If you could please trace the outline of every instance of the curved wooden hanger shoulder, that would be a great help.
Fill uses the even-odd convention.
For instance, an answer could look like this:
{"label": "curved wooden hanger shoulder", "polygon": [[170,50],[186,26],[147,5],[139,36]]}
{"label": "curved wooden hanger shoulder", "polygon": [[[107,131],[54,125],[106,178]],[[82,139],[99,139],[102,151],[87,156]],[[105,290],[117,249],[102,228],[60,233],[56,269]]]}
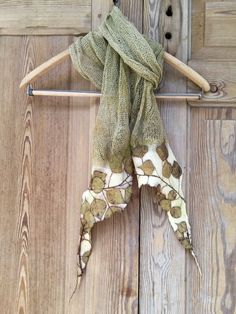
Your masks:
{"label": "curved wooden hanger shoulder", "polygon": [[[207,80],[205,79],[198,73],[190,67],[175,57],[170,54],[166,52],[164,54],[164,58],[165,62],[166,62],[172,66],[197,85],[205,92],[207,92],[210,90],[210,86]],[[45,62],[26,75],[21,82],[19,88],[22,88],[30,83],[34,81],[45,73],[49,71],[49,69],[54,67],[58,64],[64,61],[69,55],[69,49],[66,49],[60,53]]]}
{"label": "curved wooden hanger shoulder", "polygon": [[19,86],[19,88],[22,88],[27,85],[31,82],[35,81],[37,78],[41,76],[45,73],[49,71],[49,69],[54,67],[58,64],[64,61],[69,55],[69,50],[67,49],[65,50],[51,58],[37,67],[32,71],[25,76],[21,82]]}

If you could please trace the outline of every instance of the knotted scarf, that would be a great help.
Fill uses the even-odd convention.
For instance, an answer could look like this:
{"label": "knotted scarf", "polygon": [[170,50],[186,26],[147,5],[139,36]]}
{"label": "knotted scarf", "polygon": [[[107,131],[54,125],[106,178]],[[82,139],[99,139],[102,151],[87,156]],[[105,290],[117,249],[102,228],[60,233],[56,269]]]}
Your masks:
{"label": "knotted scarf", "polygon": [[166,213],[176,235],[181,244],[195,256],[192,245],[190,225],[186,211],[186,203],[181,189],[182,171],[168,143],[156,101],[154,91],[158,86],[162,78],[163,72],[164,50],[160,44],[140,34],[133,24],[124,16],[118,8],[114,7],[97,31],[92,31],[83,37],[79,37],[74,43],[69,46],[69,51],[73,65],[84,78],[90,80],[101,92],[100,106],[96,119],[93,141],[92,172],[89,188],[82,194],[82,203],[80,211],[81,219],[80,237],[78,253],[78,278],[84,273],[91,251],[91,231],[95,223],[111,217],[114,213],[123,211],[129,202],[132,192],[132,176],[137,175],[138,186],[148,185],[156,188],[156,201]]}

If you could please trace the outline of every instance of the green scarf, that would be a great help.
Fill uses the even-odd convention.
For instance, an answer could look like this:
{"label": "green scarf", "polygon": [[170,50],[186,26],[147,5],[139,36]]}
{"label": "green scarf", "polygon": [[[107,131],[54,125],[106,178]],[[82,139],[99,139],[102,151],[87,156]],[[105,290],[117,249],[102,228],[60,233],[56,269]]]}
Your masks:
{"label": "green scarf", "polygon": [[78,254],[78,276],[81,277],[88,261],[91,250],[91,230],[95,223],[110,217],[116,212],[122,212],[129,202],[132,191],[132,178],[136,173],[139,187],[148,185],[156,188],[156,200],[163,210],[167,212],[169,220],[179,241],[195,257],[192,246],[190,225],[186,211],[186,203],[181,189],[182,171],[168,143],[154,94],[154,89],[158,88],[163,72],[164,50],[161,45],[141,35],[132,23],[130,23],[117,7],[114,7],[98,30],[90,32],[85,37],[79,37],[76,42],[68,47],[73,65],[84,78],[89,80],[101,91],[102,95],[94,132],[93,145],[92,175],[89,188],[84,192],[82,197],[80,238]]}

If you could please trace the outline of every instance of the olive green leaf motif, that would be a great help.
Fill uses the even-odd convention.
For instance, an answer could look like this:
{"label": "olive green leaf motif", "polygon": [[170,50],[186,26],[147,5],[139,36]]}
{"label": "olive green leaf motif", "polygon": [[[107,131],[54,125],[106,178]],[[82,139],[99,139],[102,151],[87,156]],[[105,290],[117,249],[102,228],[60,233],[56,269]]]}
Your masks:
{"label": "olive green leaf motif", "polygon": [[96,198],[92,201],[91,206],[91,212],[93,215],[93,216],[98,218],[101,219],[106,208],[106,202],[102,199],[96,199]]}
{"label": "olive green leaf motif", "polygon": [[179,179],[182,174],[182,170],[178,163],[176,162],[178,161],[174,161],[172,168],[172,174],[175,178]]}
{"label": "olive green leaf motif", "polygon": [[149,176],[152,175],[153,172],[155,168],[151,160],[147,160],[140,166],[138,167],[143,170],[144,174]]}
{"label": "olive green leaf motif", "polygon": [[180,218],[181,216],[181,207],[177,206],[175,207],[171,207],[170,209],[170,213],[172,217],[176,218]]}
{"label": "olive green leaf motif", "polygon": [[171,164],[167,161],[165,160],[163,164],[162,173],[162,174],[165,178],[169,178],[170,177],[172,172],[172,168]]}
{"label": "olive green leaf motif", "polygon": [[156,148],[156,151],[161,160],[164,161],[168,158],[168,151],[165,143],[164,141],[161,145]]}
{"label": "olive green leaf motif", "polygon": [[117,205],[118,204],[122,204],[124,201],[122,194],[120,190],[116,188],[113,188],[108,190],[107,189],[106,194],[107,198],[109,202],[109,203]]}
{"label": "olive green leaf motif", "polygon": [[177,193],[173,190],[171,190],[168,192],[167,199],[171,200],[175,200],[177,195]]}
{"label": "olive green leaf motif", "polygon": [[130,156],[126,158],[125,157],[124,164],[124,169],[126,172],[127,173],[131,175],[133,174],[134,169],[133,162],[131,156]]}
{"label": "olive green leaf motif", "polygon": [[145,145],[141,146],[138,146],[133,149],[132,152],[133,157],[137,157],[142,158],[148,151],[148,147]]}
{"label": "olive green leaf motif", "polygon": [[105,185],[105,183],[102,179],[98,177],[94,177],[92,180],[91,185],[91,189],[96,193],[100,193],[103,189]]}
{"label": "olive green leaf motif", "polygon": [[160,201],[160,205],[163,210],[167,211],[171,210],[171,201],[166,199],[162,199],[164,200]]}

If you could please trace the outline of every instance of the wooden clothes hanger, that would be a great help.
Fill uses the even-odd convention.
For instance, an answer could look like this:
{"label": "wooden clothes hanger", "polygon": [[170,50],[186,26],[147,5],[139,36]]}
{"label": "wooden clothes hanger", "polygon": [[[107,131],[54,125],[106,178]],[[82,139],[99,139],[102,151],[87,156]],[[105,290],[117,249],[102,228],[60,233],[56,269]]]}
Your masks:
{"label": "wooden clothes hanger", "polygon": [[[69,57],[69,48],[60,53],[45,62],[26,75],[21,82],[19,88],[23,88],[28,84],[27,93],[30,96],[38,95],[45,96],[81,96],[98,97],[102,94],[98,92],[85,91],[65,90],[34,90],[30,84],[34,81],[39,77],[48,72],[49,70],[65,60],[65,59]],[[206,79],[205,79],[198,73],[190,67],[175,57],[168,53],[164,51],[164,58],[165,62],[169,64],[201,88],[205,92],[210,91],[210,86]],[[194,100],[196,99],[200,99],[203,93],[195,94],[191,94],[187,93],[183,94],[162,94],[158,93],[155,98],[170,98],[181,99],[181,98]]]}
{"label": "wooden clothes hanger", "polygon": [[[205,79],[198,73],[190,67],[175,57],[165,51],[164,56],[164,60],[197,85],[205,92],[210,91],[210,86],[206,79]],[[69,55],[69,50],[67,49],[60,53],[45,62],[26,75],[21,82],[19,87],[22,88],[31,83],[57,65],[65,60]],[[43,96],[79,96],[83,97],[86,96],[97,97],[101,96],[101,93],[97,92],[82,91],[50,90],[34,90],[30,84],[27,90],[27,94],[30,96],[34,96],[38,95]],[[197,94],[188,94],[190,93],[182,94],[160,94],[160,93],[156,95],[156,98],[164,98],[187,99],[191,100],[200,99],[202,95],[201,93]]]}

